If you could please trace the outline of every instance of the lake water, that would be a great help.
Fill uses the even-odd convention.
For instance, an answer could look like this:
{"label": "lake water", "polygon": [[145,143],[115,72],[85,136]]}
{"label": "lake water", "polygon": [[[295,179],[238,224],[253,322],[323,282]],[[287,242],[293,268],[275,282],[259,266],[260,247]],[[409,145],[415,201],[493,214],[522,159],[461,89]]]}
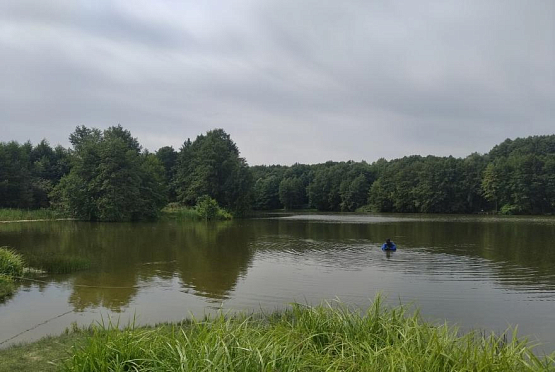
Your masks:
{"label": "lake water", "polygon": [[[152,223],[92,223],[67,221],[0,224],[0,246],[9,245],[24,255],[46,256],[60,254],[88,258],[93,265],[90,269],[72,274],[37,276],[34,281],[24,281],[14,295],[0,303],[0,347],[24,341],[32,341],[48,334],[59,334],[73,322],[82,325],[111,319],[125,325],[134,318],[138,325],[181,320],[192,315],[197,316],[220,309],[255,311],[281,309],[294,301],[313,304],[336,299],[365,309],[377,293],[385,295],[389,304],[416,304],[426,319],[460,325],[463,329],[475,328],[499,332],[518,324],[518,334],[543,343],[538,349],[539,353],[555,351],[555,218],[541,217],[448,216],[427,215],[278,214],[218,223],[202,223],[167,221]],[[381,243],[389,236],[398,246],[398,251],[388,256],[380,250]]]}

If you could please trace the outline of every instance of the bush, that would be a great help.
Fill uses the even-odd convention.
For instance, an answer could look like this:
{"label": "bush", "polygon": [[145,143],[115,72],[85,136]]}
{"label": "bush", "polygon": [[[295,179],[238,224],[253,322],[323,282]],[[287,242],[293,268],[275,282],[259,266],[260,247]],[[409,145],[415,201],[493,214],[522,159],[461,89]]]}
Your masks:
{"label": "bush", "polygon": [[201,219],[208,220],[222,219],[223,220],[227,219],[231,219],[231,214],[223,209],[219,207],[217,201],[206,195],[205,195],[197,199],[197,204],[195,208],[199,215]]}
{"label": "bush", "polygon": [[505,215],[512,215],[517,214],[519,213],[519,209],[517,206],[509,204],[506,204],[502,206],[500,210],[500,214]]}

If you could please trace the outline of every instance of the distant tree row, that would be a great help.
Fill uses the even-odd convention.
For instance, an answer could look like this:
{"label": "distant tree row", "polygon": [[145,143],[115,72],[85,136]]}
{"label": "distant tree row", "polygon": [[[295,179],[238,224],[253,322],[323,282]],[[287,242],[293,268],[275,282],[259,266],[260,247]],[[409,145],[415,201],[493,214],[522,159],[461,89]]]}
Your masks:
{"label": "distant tree row", "polygon": [[329,162],[313,165],[295,164],[291,166],[274,165],[249,167],[229,135],[223,129],[216,129],[184,142],[178,151],[168,146],[160,148],[155,154],[142,149],[137,139],[119,125],[102,131],[81,126],[70,135],[71,149],[51,148],[46,139],[35,146],[14,142],[0,143],[0,208],[42,208],[52,206],[80,219],[108,221],[124,221],[156,218],[161,208],[170,201],[193,207],[200,198],[207,196],[217,201],[218,205],[238,215],[252,209],[259,210],[312,208],[322,211],[364,211],[426,213],[472,213],[486,211],[498,211],[508,214],[555,214],[555,135],[506,140],[484,155],[474,153],[465,158],[411,156],[389,161],[381,159],[371,164],[364,162]]}
{"label": "distant tree row", "polygon": [[0,141],[0,208],[18,208],[33,209],[50,207],[49,195],[55,186],[63,176],[69,172],[71,166],[69,152],[61,146],[52,149],[47,141],[43,140],[37,145],[33,147],[30,141],[22,144],[13,141],[6,143]]}
{"label": "distant tree row", "polygon": [[493,148],[489,153],[482,155],[475,153],[463,158],[426,156],[410,156],[389,161],[381,159],[371,164],[364,162],[328,162],[323,164],[309,165],[296,164],[290,167],[276,166],[252,166],[255,181],[254,194],[254,209],[297,208],[308,207],[323,211],[340,211],[371,210],[380,212],[429,213],[455,213],[498,212],[506,214],[555,214],[555,135],[507,140]]}

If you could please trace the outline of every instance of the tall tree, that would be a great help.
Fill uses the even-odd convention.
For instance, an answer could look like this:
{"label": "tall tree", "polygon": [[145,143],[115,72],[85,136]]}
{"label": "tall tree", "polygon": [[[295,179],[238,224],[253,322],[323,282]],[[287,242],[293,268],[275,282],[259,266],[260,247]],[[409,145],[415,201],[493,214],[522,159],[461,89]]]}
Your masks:
{"label": "tall tree", "polygon": [[192,142],[188,139],[181,148],[177,162],[176,185],[177,199],[187,205],[194,205],[199,197],[207,195],[215,199],[219,205],[235,213],[242,213],[251,208],[252,204],[252,192],[253,182],[252,175],[244,158],[240,158],[238,148],[227,133],[222,128],[209,131],[204,135],[200,135]]}
{"label": "tall tree", "polygon": [[72,154],[73,166],[69,174],[63,177],[52,193],[54,205],[81,219],[107,221],[124,221],[154,218],[166,201],[163,181],[164,169],[156,157],[147,153],[142,153],[137,140],[132,137],[130,132],[119,126],[109,128],[102,132],[96,129],[89,129],[83,126],[78,128],[69,138],[74,147]]}
{"label": "tall tree", "polygon": [[294,209],[299,208],[303,206],[304,197],[305,193],[305,189],[303,181],[299,178],[295,177],[289,177],[283,179],[279,185],[279,193],[280,201],[286,209]]}

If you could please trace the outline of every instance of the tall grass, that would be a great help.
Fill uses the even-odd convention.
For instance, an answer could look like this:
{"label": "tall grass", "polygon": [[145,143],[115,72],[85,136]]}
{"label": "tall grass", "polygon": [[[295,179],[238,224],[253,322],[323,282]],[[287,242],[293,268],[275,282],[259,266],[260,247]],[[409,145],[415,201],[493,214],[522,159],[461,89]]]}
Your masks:
{"label": "tall grass", "polygon": [[61,366],[64,371],[428,371],[554,371],[553,358],[540,359],[535,356],[526,342],[513,337],[509,339],[504,336],[485,336],[475,333],[460,335],[456,329],[446,326],[433,326],[423,321],[418,314],[409,315],[404,307],[387,309],[378,298],[366,313],[360,313],[341,305],[309,307],[296,304],[286,311],[266,316],[258,315],[218,316],[201,320],[193,320],[181,325],[140,328],[129,327],[121,331],[112,325],[96,327],[83,346],[74,347],[72,356]]}
{"label": "tall grass", "polygon": [[20,277],[23,275],[24,263],[23,257],[19,254],[7,247],[0,247],[0,299],[8,296],[12,294],[15,288],[14,283],[14,277]]}
{"label": "tall grass", "polygon": [[29,267],[53,274],[66,274],[88,269],[92,266],[91,261],[87,258],[61,254],[53,253],[42,253],[36,255],[30,254],[25,256],[29,266]]}
{"label": "tall grass", "polygon": [[0,247],[0,275],[4,275],[9,277],[18,276],[22,275],[25,264],[22,256],[16,252],[12,250],[7,247]]}
{"label": "tall grass", "polygon": [[46,209],[29,210],[21,209],[0,209],[0,221],[7,221],[30,220],[45,220],[61,218],[65,217],[64,215],[57,211]]}
{"label": "tall grass", "polygon": [[[193,207],[182,206],[177,203],[171,203],[162,209],[161,213],[164,217],[178,220],[201,221],[205,219],[197,206]],[[232,215],[224,209],[218,207],[214,220],[232,220]]]}

